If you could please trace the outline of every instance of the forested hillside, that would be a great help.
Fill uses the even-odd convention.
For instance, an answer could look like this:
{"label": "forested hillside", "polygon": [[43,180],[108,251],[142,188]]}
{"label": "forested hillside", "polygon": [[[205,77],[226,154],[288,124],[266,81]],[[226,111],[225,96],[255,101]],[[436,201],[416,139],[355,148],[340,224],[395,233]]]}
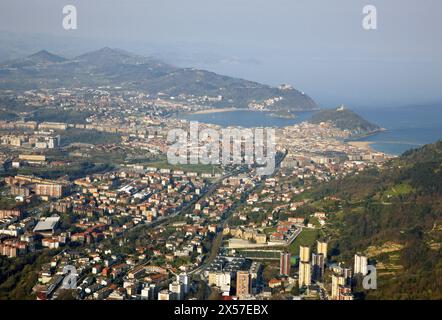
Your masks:
{"label": "forested hillside", "polygon": [[316,195],[318,199],[332,195],[340,199],[337,212],[331,219],[329,228],[330,236],[333,240],[333,254],[335,259],[351,262],[355,252],[365,252],[377,266],[379,290],[367,292],[367,298],[406,299],[417,298],[442,299],[442,254],[441,250],[442,236],[442,141],[419,149],[410,151],[401,157],[390,162],[384,168],[370,170],[329,184],[319,189]]}

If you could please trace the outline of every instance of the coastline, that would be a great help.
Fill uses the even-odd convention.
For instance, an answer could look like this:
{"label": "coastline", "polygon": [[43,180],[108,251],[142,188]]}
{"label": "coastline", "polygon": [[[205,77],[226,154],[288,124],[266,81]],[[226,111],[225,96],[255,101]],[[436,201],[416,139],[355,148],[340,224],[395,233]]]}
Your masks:
{"label": "coastline", "polygon": [[346,141],[347,144],[365,151],[368,152],[373,153],[380,152],[390,157],[396,157],[400,155],[398,154],[394,154],[383,151],[376,149],[375,150],[373,145],[377,143],[373,141]]}
{"label": "coastline", "polygon": [[388,129],[384,128],[379,128],[379,129],[372,131],[366,133],[360,134],[355,135],[346,139],[346,141],[350,142],[353,141],[360,141],[360,139],[368,138],[368,137],[376,135],[380,133],[388,131]]}
{"label": "coastline", "polygon": [[370,146],[374,143],[370,141],[348,141],[347,143],[350,145],[363,150],[370,152],[372,152],[376,151]]}
{"label": "coastline", "polygon": [[381,152],[383,151],[375,150],[372,145],[376,142],[364,140],[366,141],[359,140],[366,138],[379,134],[379,133],[388,131],[388,129],[384,128],[379,128],[379,129],[360,135],[346,139],[346,143],[350,145],[366,151],[369,152]]}

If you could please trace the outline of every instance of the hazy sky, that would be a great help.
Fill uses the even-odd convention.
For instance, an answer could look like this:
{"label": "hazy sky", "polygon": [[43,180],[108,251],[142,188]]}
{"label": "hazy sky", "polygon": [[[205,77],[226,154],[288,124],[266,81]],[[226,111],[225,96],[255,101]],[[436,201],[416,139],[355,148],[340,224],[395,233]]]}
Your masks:
{"label": "hazy sky", "polygon": [[[58,51],[68,54],[65,43],[71,39],[88,43],[87,47],[108,45],[144,54],[156,54],[177,64],[205,68],[220,73],[242,77],[274,85],[281,83],[290,83],[309,94],[324,107],[331,107],[339,103],[357,106],[383,106],[435,102],[442,101],[442,1],[437,0],[211,0],[12,0],[0,0],[0,30],[17,33],[49,35]],[[378,12],[378,30],[368,32],[362,28],[362,8],[368,4],[376,5]],[[62,7],[68,4],[76,5],[78,12],[78,30],[65,31],[62,27]]]}

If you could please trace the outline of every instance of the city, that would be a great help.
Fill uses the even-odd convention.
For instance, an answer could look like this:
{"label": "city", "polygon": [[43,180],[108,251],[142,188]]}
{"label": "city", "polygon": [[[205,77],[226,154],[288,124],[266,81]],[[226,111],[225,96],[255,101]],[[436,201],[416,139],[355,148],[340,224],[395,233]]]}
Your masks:
{"label": "city", "polygon": [[[298,316],[303,306],[310,316],[360,314],[370,303],[395,300],[442,300],[442,162],[441,53],[439,3],[408,0],[367,3],[363,0],[310,2],[306,1],[163,1],[73,0],[69,2],[4,0],[0,4],[0,260],[0,301],[15,309],[63,317],[70,313],[93,315],[82,306],[93,308],[102,317],[116,309],[130,313],[138,305],[147,316],[157,311],[163,317],[198,318],[247,315],[259,317]],[[61,313],[53,311],[47,304],[62,306]],[[340,305],[344,310],[330,310]]]}
{"label": "city", "polygon": [[[310,255],[310,248],[315,246],[316,240],[327,241],[327,220],[334,213],[320,211],[309,213],[305,211],[311,200],[302,195],[317,184],[373,167],[380,167],[390,157],[361,145],[342,142],[352,134],[329,123],[314,124],[305,122],[277,130],[277,149],[281,157],[279,166],[271,176],[260,177],[254,167],[229,165],[225,166],[199,165],[194,168],[170,166],[163,160],[168,144],[165,133],[172,128],[188,128],[189,122],[168,115],[185,107],[170,98],[150,101],[141,92],[112,94],[107,91],[94,92],[86,104],[83,95],[89,95],[93,89],[84,89],[79,92],[47,90],[25,92],[11,98],[31,106],[47,101],[51,105],[57,104],[65,112],[79,112],[76,108],[81,105],[81,112],[91,113],[85,124],[70,122],[2,121],[2,147],[3,171],[17,174],[5,177],[2,189],[2,201],[7,209],[2,210],[1,253],[11,258],[47,251],[49,255],[38,271],[38,278],[31,290],[37,299],[56,299],[67,295],[80,299],[143,299],[174,300],[203,298],[242,299],[300,298],[309,299],[352,299],[352,268],[328,261],[327,242],[318,242],[318,250]],[[75,290],[65,290],[63,283],[73,275],[63,271],[67,266],[74,267],[76,283]],[[94,143],[94,134],[106,132],[99,144]],[[357,274],[367,275],[366,266],[357,269],[353,270]],[[203,127],[218,129],[216,125],[204,124]],[[75,142],[86,136],[89,142]],[[112,164],[103,159],[110,157]],[[98,104],[100,113],[95,112]]]}

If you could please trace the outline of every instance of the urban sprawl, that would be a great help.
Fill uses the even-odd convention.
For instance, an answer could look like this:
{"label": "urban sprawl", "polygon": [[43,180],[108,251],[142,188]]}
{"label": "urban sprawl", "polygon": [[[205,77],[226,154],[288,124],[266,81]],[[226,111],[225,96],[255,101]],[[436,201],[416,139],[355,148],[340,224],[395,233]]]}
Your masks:
{"label": "urban sprawl", "polygon": [[[209,102],[222,100],[223,96],[209,97],[159,95],[154,97],[141,92],[108,87],[93,88],[35,90],[19,92],[1,91],[0,96],[8,101],[47,112],[72,114],[72,118],[61,121],[36,120],[33,113],[24,112],[22,119],[0,121],[1,198],[0,217],[0,255],[12,258],[35,254],[47,257],[35,272],[39,275],[33,289],[36,299],[61,299],[66,297],[78,299],[139,300],[233,299],[246,300],[289,299],[353,300],[355,289],[366,274],[370,257],[363,253],[354,252],[354,266],[331,260],[329,241],[333,240],[328,230],[328,221],[336,213],[331,210],[304,210],[311,202],[309,191],[316,185],[373,167],[382,167],[388,156],[364,146],[345,142],[353,133],[334,127],[331,123],[312,124],[307,122],[276,129],[276,168],[272,175],[260,176],[253,165],[170,165],[165,157],[168,147],[167,134],[169,130],[180,128],[187,130],[190,123],[179,118],[177,114],[206,110]],[[252,103],[250,109],[263,110],[271,101],[264,104]],[[336,197],[322,200],[335,203],[338,208],[341,200]],[[199,124],[203,128],[220,129],[217,125]],[[86,121],[77,120],[76,114],[86,114]]]}

